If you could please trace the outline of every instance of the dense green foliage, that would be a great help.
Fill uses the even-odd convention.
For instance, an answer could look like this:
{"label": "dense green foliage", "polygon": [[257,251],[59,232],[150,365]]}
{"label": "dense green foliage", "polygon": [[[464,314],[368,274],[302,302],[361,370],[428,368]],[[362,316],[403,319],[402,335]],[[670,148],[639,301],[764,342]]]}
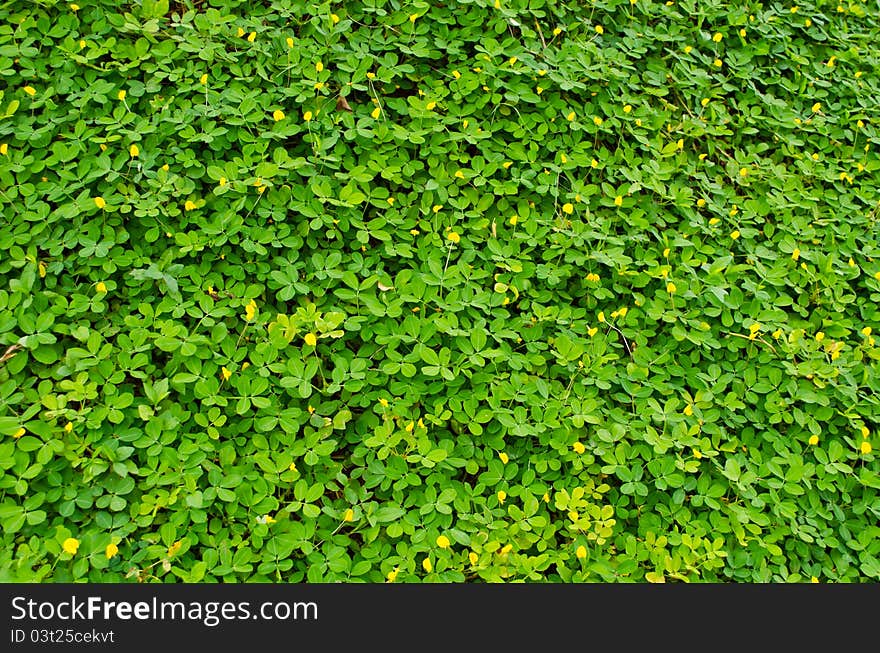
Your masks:
{"label": "dense green foliage", "polygon": [[610,0],[566,3],[537,0],[298,2],[115,0],[0,2],[0,199],[4,205],[0,235],[0,578],[23,581],[601,581],[880,581],[880,470],[877,456],[880,269],[878,160],[880,11],[875,3]]}

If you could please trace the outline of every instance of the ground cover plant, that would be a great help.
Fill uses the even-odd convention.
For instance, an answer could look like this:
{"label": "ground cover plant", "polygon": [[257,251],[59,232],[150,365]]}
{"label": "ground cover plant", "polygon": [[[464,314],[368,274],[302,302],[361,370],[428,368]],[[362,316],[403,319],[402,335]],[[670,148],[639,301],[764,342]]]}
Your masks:
{"label": "ground cover plant", "polygon": [[242,582],[875,582],[880,579],[877,334],[880,327],[878,6],[874,2],[808,2],[463,0],[322,2],[9,0],[0,3],[0,473],[0,576],[5,581]]}

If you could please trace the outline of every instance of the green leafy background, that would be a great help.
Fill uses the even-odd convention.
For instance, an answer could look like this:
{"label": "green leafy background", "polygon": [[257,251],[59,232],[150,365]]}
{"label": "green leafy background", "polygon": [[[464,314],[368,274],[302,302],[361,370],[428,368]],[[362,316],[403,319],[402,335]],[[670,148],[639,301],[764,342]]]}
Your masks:
{"label": "green leafy background", "polygon": [[[278,582],[873,582],[880,581],[878,347],[880,284],[878,138],[880,13],[875,2],[805,2],[464,0],[323,2],[0,1],[0,251],[0,577],[7,581]],[[73,555],[61,546],[69,537],[81,543]]]}

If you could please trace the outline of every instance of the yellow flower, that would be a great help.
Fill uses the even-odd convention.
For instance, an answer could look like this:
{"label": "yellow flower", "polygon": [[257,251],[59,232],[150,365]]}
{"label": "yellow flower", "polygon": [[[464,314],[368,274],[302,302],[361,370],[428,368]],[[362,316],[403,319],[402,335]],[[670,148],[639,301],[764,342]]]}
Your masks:
{"label": "yellow flower", "polygon": [[742,167],[739,172],[740,176],[744,177],[748,175],[750,173],[749,172],[748,168]]}
{"label": "yellow flower", "polygon": [[237,35],[238,37],[242,37],[245,33],[244,29],[240,27],[239,27],[237,31]]}
{"label": "yellow flower", "polygon": [[387,573],[386,577],[388,582],[391,583],[395,582],[397,577],[399,573],[399,567],[396,567]]}
{"label": "yellow flower", "polygon": [[130,157],[134,158],[139,156],[139,149],[137,145],[136,144],[132,144],[129,149]]}
{"label": "yellow flower", "polygon": [[619,207],[622,206],[623,200],[622,196],[619,195],[615,197],[614,202],[615,206]]}
{"label": "yellow flower", "polygon": [[291,462],[288,468],[289,471],[293,472],[297,471],[297,467],[296,467],[295,463]]}
{"label": "yellow flower", "polygon": [[798,260],[800,255],[800,251],[799,248],[796,248],[792,251],[791,258],[796,261]]}
{"label": "yellow flower", "polygon": [[825,336],[824,332],[820,331],[816,333],[815,338],[816,342],[820,342],[824,340]]}
{"label": "yellow flower", "polygon": [[273,113],[273,119],[276,121],[280,121],[284,119],[285,115],[283,111],[279,110],[275,110]]}
{"label": "yellow flower", "polygon": [[866,455],[871,453],[872,449],[871,443],[866,440],[860,444],[860,449],[861,453]]}
{"label": "yellow flower", "polygon": [[505,161],[502,165],[505,169],[509,169],[511,167],[512,163],[513,162],[508,161],[506,163]]}
{"label": "yellow flower", "polygon": [[449,239],[452,243],[457,244],[460,240],[460,236],[457,232],[453,231],[447,235],[448,241]]}
{"label": "yellow flower", "polygon": [[256,36],[256,32],[254,31],[253,31],[248,35],[247,40],[252,43],[255,41]]}
{"label": "yellow flower", "polygon": [[469,563],[470,561],[471,565],[475,565],[478,561],[479,557],[478,556],[475,552],[471,551],[468,555]]}
{"label": "yellow flower", "polygon": [[23,88],[24,92],[33,97],[36,93],[36,91],[32,86],[28,85]]}
{"label": "yellow flower", "polygon": [[69,537],[64,540],[62,544],[62,549],[71,555],[76,555],[80,542],[75,538]]}
{"label": "yellow flower", "polygon": [[[739,30],[739,35],[744,38],[746,37],[746,30],[743,28]],[[807,26],[809,26],[808,24]]]}
{"label": "yellow flower", "polygon": [[623,107],[624,114],[625,113],[629,114],[632,110],[632,106],[628,104]]}
{"label": "yellow flower", "polygon": [[666,289],[669,294],[673,294],[675,293],[677,289],[675,284],[671,282],[670,281],[667,285]]}
{"label": "yellow flower", "polygon": [[312,119],[313,115],[311,111],[307,111],[303,114],[303,118],[306,123],[310,122]]}
{"label": "yellow flower", "polygon": [[0,154],[5,155],[7,154],[8,150],[8,144],[6,143],[2,143],[4,144],[0,144]]}
{"label": "yellow flower", "polygon": [[585,545],[581,545],[577,547],[576,552],[576,557],[579,559],[585,559],[587,555],[587,551]]}
{"label": "yellow flower", "polygon": [[818,444],[819,442],[819,438],[818,436],[814,434],[815,435],[811,435],[808,441],[809,445],[814,446]]}
{"label": "yellow flower", "polygon": [[16,439],[20,438],[25,435],[26,431],[23,427],[19,427],[13,435],[14,438]]}
{"label": "yellow flower", "polygon": [[731,239],[736,240],[740,237],[740,233],[738,230],[734,230],[730,235]]}
{"label": "yellow flower", "polygon": [[289,48],[293,48],[294,44],[294,42],[293,38],[289,37],[286,38],[286,43],[288,47]]}
{"label": "yellow flower", "polygon": [[509,220],[509,224],[512,224],[510,225],[514,226],[516,225],[518,221],[518,217],[517,215],[513,215]]}
{"label": "yellow flower", "polygon": [[433,110],[436,106],[436,102],[435,101],[431,101],[427,103],[426,108],[429,111]]}
{"label": "yellow flower", "polygon": [[598,116],[593,116],[593,121],[596,126],[600,126],[604,123],[602,118]]}
{"label": "yellow flower", "polygon": [[315,68],[316,72],[322,72],[324,68],[323,64],[320,60],[315,63]]}
{"label": "yellow flower", "polygon": [[507,464],[509,461],[509,456],[504,452],[499,452],[499,457],[503,464]]}
{"label": "yellow flower", "polygon": [[105,551],[105,555],[108,560],[112,558],[117,554],[119,550],[117,544],[111,543],[106,546]]}
{"label": "yellow flower", "polygon": [[246,305],[245,310],[245,317],[248,322],[254,319],[256,313],[257,307],[255,300],[251,299],[251,301]]}
{"label": "yellow flower", "polygon": [[106,206],[106,204],[105,200],[101,197],[95,197],[93,200],[97,208],[102,209]]}
{"label": "yellow flower", "polygon": [[331,13],[330,18],[334,25],[340,22],[340,17],[334,13]]}
{"label": "yellow flower", "polygon": [[377,119],[378,119],[381,114],[381,108],[377,106],[374,109],[371,113],[372,118]]}
{"label": "yellow flower", "polygon": [[86,42],[85,40],[81,40],[80,39],[79,44],[80,49],[82,49],[86,47]]}
{"label": "yellow flower", "polygon": [[73,12],[77,12],[80,8],[79,5],[78,5],[74,3],[69,4],[70,8]]}
{"label": "yellow flower", "polygon": [[429,557],[427,557],[423,559],[422,564],[423,569],[428,573],[431,573],[433,566],[431,561]]}
{"label": "yellow flower", "polygon": [[600,35],[604,33],[604,29],[602,25],[596,25],[594,29]]}
{"label": "yellow flower", "polygon": [[536,89],[537,94],[541,95],[540,94],[544,91],[544,88],[540,86],[539,85]]}
{"label": "yellow flower", "polygon": [[501,490],[496,495],[499,502],[499,503],[503,504],[505,501],[507,497],[507,493],[505,491]]}
{"label": "yellow flower", "polygon": [[716,67],[721,67],[723,62],[719,59],[716,58],[713,62],[713,65]]}
{"label": "yellow flower", "polygon": [[[170,168],[168,164],[164,164],[161,169],[166,172],[169,171]],[[103,144],[102,147],[104,147]]]}
{"label": "yellow flower", "polygon": [[874,277],[875,279],[880,280],[880,271],[876,272],[875,271]]}
{"label": "yellow flower", "polygon": [[232,376],[232,372],[229,369],[224,366],[224,367],[221,368],[221,375],[224,380],[230,380],[228,379]]}
{"label": "yellow flower", "polygon": [[693,407],[691,404],[687,404],[684,409],[683,412],[686,416],[692,416],[693,414]]}
{"label": "yellow flower", "polygon": [[585,451],[585,445],[579,441],[576,441],[572,446],[573,450],[578,454],[583,454]]}
{"label": "yellow flower", "polygon": [[588,329],[588,335],[591,337],[595,336],[595,335],[598,331],[598,327],[592,327]]}
{"label": "yellow flower", "polygon": [[220,177],[220,178],[218,181],[218,185],[221,186],[221,187],[226,185],[227,183],[227,179],[224,177]]}
{"label": "yellow flower", "polygon": [[200,83],[203,85],[207,85],[208,81],[208,74],[206,73],[200,77]]}
{"label": "yellow flower", "polygon": [[461,77],[461,73],[457,70],[453,70],[452,73],[452,74],[455,79],[459,79]]}
{"label": "yellow flower", "polygon": [[126,95],[126,91],[124,90],[120,90],[117,95],[118,100],[123,101],[125,100]]}
{"label": "yellow flower", "polygon": [[872,328],[869,326],[865,326],[861,331],[862,334],[866,336],[870,336],[872,332]]}
{"label": "yellow flower", "polygon": [[65,432],[71,432],[73,429],[73,425],[71,422],[67,422],[64,428]]}
{"label": "yellow flower", "polygon": [[721,41],[723,37],[723,36],[720,32],[713,34],[712,40],[717,43]]}
{"label": "yellow flower", "polygon": [[450,540],[444,535],[439,535],[436,539],[436,544],[439,548],[444,549],[448,549],[450,546]]}
{"label": "yellow flower", "polygon": [[692,46],[688,45],[686,47],[685,45],[684,52],[685,54],[689,54],[692,50],[693,49]]}
{"label": "yellow flower", "polygon": [[567,214],[572,214],[573,212],[573,205],[570,203],[565,203],[562,207],[562,211]]}
{"label": "yellow flower", "polygon": [[304,337],[304,341],[306,345],[311,346],[316,346],[317,340],[316,334],[309,332]]}
{"label": "yellow flower", "polygon": [[184,207],[185,211],[189,211],[193,210],[197,208],[197,206],[194,201],[188,200],[185,203]]}
{"label": "yellow flower", "polygon": [[103,282],[97,282],[96,286],[95,287],[97,292],[100,293],[105,293],[105,295],[108,291],[106,284]]}
{"label": "yellow flower", "polygon": [[173,557],[180,549],[182,545],[182,541],[178,540],[168,547],[167,553],[168,557]]}
{"label": "yellow flower", "polygon": [[354,521],[354,512],[352,508],[350,508],[345,511],[343,518],[344,522],[349,522]]}
{"label": "yellow flower", "polygon": [[821,109],[821,103],[817,102],[812,105],[811,110],[814,113],[818,113]]}

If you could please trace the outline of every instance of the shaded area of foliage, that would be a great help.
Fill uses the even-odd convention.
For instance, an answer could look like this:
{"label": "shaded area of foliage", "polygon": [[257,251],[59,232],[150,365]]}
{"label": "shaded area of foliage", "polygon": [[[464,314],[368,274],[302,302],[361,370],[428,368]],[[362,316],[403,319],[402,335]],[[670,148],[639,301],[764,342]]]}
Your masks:
{"label": "shaded area of foliage", "polygon": [[862,3],[578,2],[479,0],[468,2],[88,2],[45,1],[0,3],[0,199],[3,203],[0,269],[0,569],[5,580],[488,582],[505,581],[877,581],[880,577],[877,374],[880,283],[878,236],[878,11]]}

